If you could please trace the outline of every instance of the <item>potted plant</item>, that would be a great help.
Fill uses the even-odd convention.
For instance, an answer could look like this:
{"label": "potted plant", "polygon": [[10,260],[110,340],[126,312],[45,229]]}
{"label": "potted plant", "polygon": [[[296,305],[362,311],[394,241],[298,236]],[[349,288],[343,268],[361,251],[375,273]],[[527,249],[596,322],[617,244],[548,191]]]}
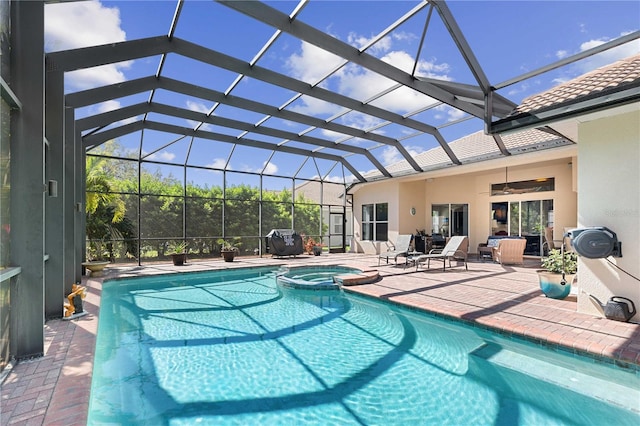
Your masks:
{"label": "potted plant", "polygon": [[90,277],[97,277],[103,275],[105,267],[110,264],[109,257],[110,253],[104,239],[99,240],[89,241],[86,246],[87,247],[86,254],[86,261],[81,264],[85,268],[90,271]]}
{"label": "potted plant", "polygon": [[168,248],[168,254],[172,257],[173,265],[178,266],[182,266],[186,262],[187,250],[187,243],[184,241],[173,242],[169,243]]}
{"label": "potted plant", "polygon": [[318,256],[322,253],[322,248],[324,246],[320,243],[315,241],[312,237],[308,237],[305,243],[305,250],[308,254],[312,254]]}
{"label": "potted plant", "polygon": [[573,252],[567,252],[557,249],[553,249],[549,251],[548,256],[542,258],[541,266],[545,269],[537,271],[541,290],[548,297],[556,299],[563,299],[568,296],[571,290],[571,285],[577,272],[577,253]]}
{"label": "potted plant", "polygon": [[317,256],[321,255],[322,251],[323,244],[319,243],[316,243],[312,250],[314,255]]}
{"label": "potted plant", "polygon": [[239,253],[239,249],[236,247],[225,241],[223,241],[221,245],[221,253],[223,257],[225,262],[233,262],[235,256]]}

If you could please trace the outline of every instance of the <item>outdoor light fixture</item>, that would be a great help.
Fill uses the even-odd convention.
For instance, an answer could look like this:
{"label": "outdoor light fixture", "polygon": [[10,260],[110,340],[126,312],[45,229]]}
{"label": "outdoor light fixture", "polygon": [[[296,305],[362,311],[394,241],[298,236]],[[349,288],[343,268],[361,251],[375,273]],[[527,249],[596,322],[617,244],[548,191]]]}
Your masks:
{"label": "outdoor light fixture", "polygon": [[49,198],[50,197],[57,197],[58,195],[58,182],[55,180],[50,180],[49,179],[47,189]]}

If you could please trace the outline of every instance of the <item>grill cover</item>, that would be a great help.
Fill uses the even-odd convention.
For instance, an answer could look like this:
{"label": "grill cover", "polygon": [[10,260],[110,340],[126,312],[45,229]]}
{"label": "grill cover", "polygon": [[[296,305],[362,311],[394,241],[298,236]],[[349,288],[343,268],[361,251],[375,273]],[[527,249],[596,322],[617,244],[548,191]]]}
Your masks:
{"label": "grill cover", "polygon": [[296,233],[294,229],[273,229],[266,235],[268,252],[275,256],[292,256],[302,254],[304,251],[302,237]]}

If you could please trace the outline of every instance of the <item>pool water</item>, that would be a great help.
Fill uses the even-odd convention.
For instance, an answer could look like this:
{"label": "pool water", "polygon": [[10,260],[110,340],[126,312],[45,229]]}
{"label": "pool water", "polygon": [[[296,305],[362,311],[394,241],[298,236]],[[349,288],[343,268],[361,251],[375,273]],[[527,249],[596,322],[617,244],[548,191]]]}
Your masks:
{"label": "pool water", "polygon": [[611,424],[640,424],[637,403],[637,375],[586,359],[552,352],[523,342],[510,341],[480,330],[338,291],[310,291],[277,287],[274,269],[250,269],[108,281],[103,286],[88,419],[88,424],[235,425],[516,425]]}

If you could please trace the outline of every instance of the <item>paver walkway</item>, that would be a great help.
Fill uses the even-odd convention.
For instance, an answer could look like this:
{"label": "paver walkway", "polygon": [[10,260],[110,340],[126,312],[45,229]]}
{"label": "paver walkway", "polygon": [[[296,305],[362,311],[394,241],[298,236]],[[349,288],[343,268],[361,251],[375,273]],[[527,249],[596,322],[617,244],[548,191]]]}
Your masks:
{"label": "paver walkway", "polygon": [[[412,267],[377,266],[377,257],[352,254],[331,254],[314,257],[303,256],[289,259],[241,258],[232,263],[219,261],[194,262],[182,267],[167,265],[110,267],[107,278],[205,270],[265,265],[341,264],[366,270],[379,269],[382,279],[375,283],[344,288],[350,291],[429,311],[484,327],[492,328],[589,355],[596,359],[603,358],[618,360],[622,364],[640,371],[640,325],[612,321],[590,315],[576,313],[575,297],[562,300],[548,299],[541,294],[535,270],[539,261],[528,260],[526,267],[511,267],[488,263],[470,263],[468,272],[459,267],[443,272],[439,268],[417,272]],[[0,425],[86,425],[102,279],[84,279],[89,291],[83,305],[90,314],[72,321],[54,320],[45,323],[45,353],[43,357],[18,363],[7,375],[0,389]]]}

